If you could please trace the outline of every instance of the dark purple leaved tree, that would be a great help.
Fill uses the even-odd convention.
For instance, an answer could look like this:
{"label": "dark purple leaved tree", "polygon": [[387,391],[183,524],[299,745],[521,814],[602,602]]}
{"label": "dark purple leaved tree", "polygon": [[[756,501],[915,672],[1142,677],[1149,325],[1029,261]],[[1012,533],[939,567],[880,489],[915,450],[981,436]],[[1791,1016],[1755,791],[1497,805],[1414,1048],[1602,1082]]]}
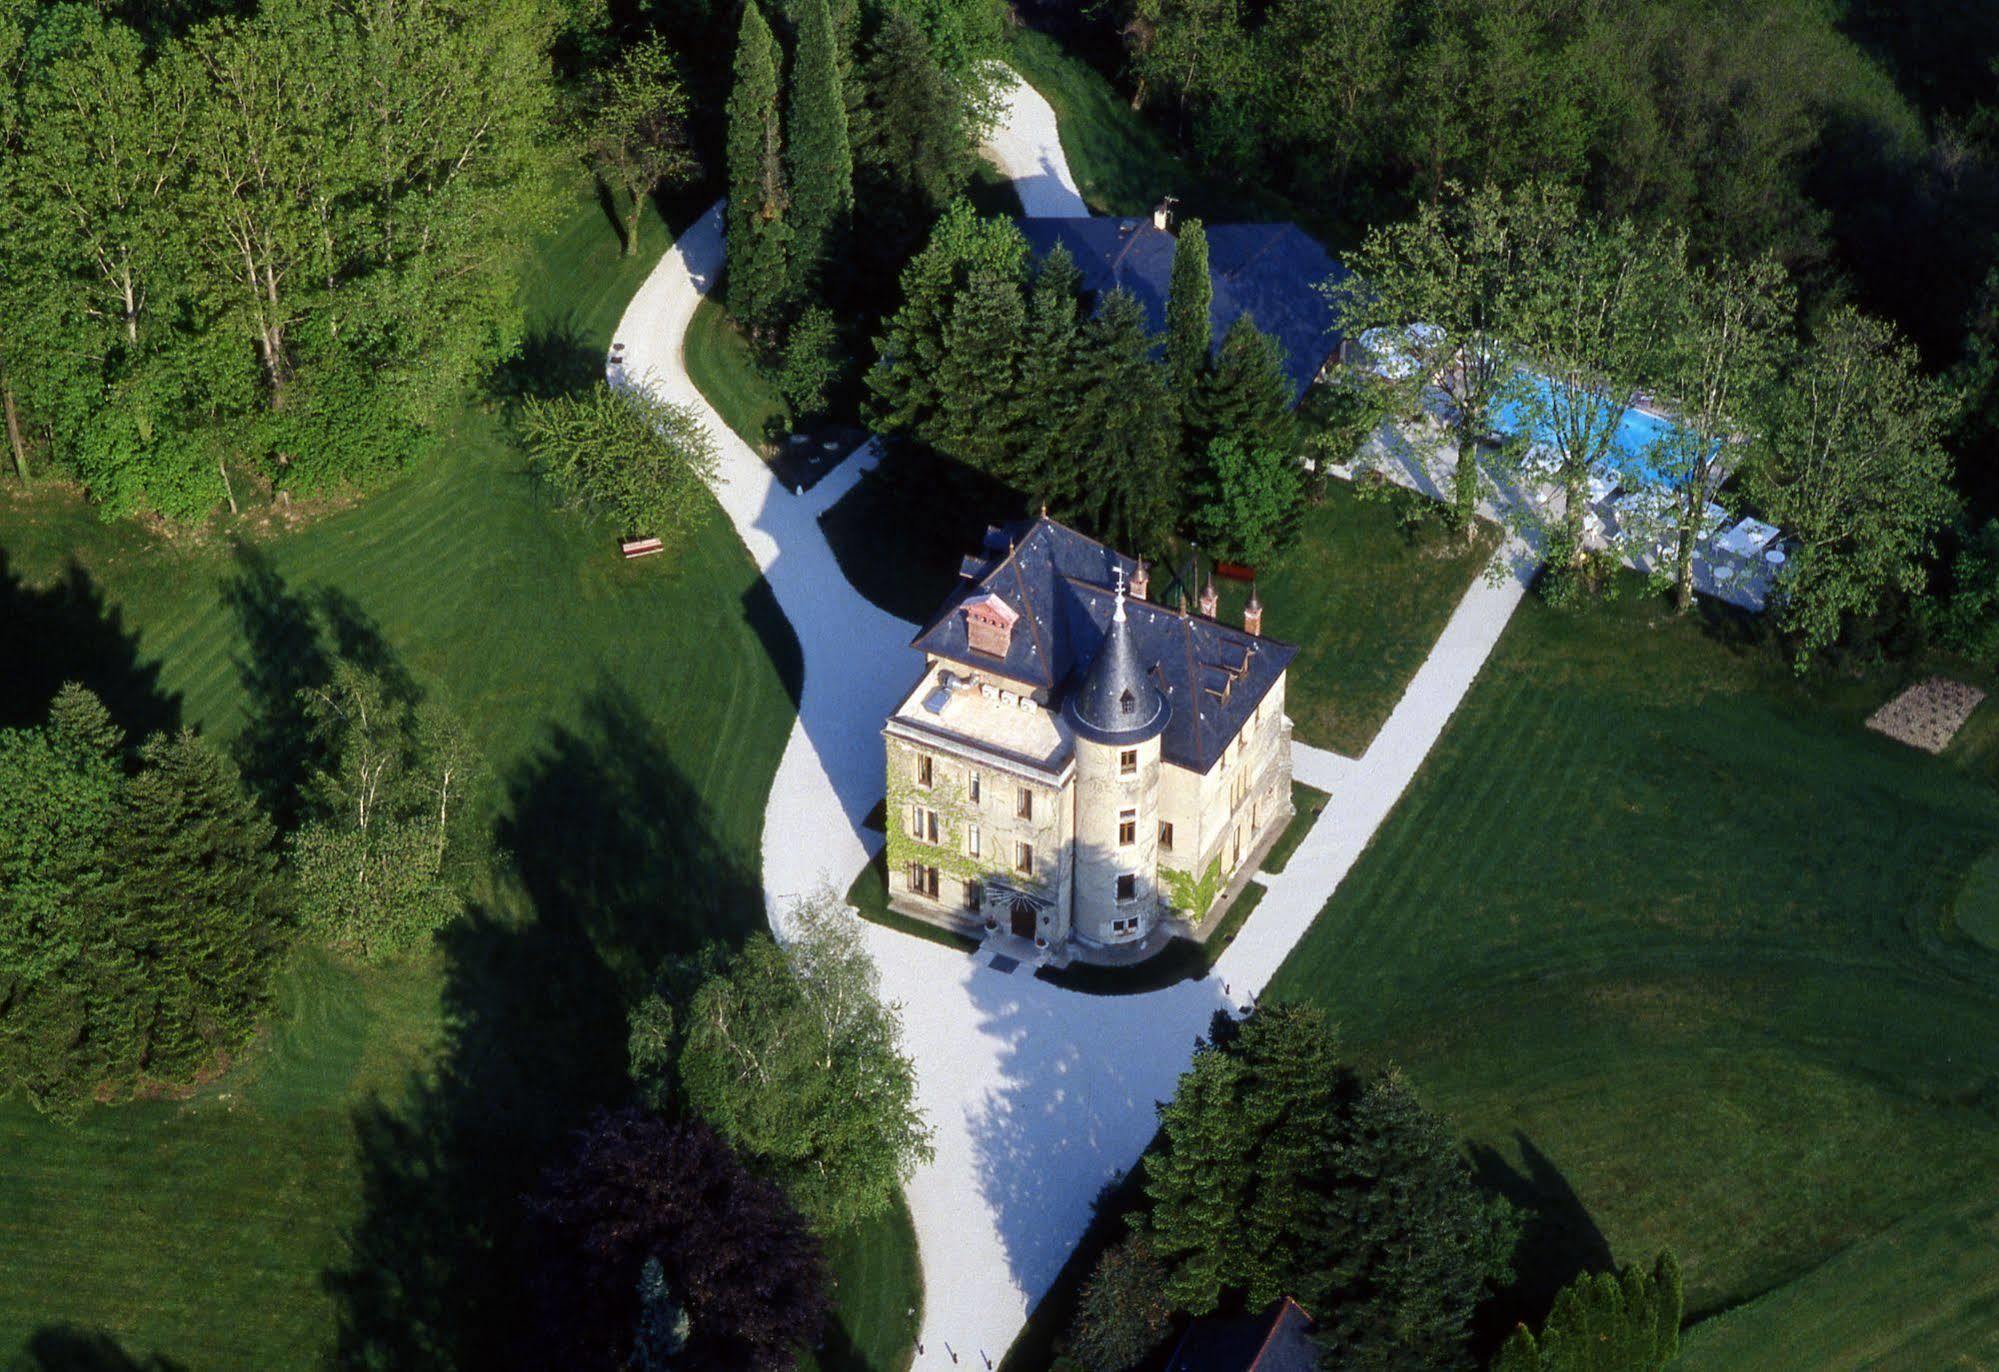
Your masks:
{"label": "dark purple leaved tree", "polygon": [[543,1327],[555,1365],[584,1369],[621,1368],[631,1354],[639,1315],[638,1280],[648,1258],[659,1258],[671,1297],[686,1309],[690,1339],[675,1366],[723,1369],[789,1369],[799,1348],[815,1344],[828,1314],[826,1279],[817,1242],[778,1187],[749,1173],[725,1142],[701,1121],[674,1122],[638,1108],[598,1113],[565,1163],[549,1170],[530,1204],[538,1223],[540,1247],[538,1286]]}

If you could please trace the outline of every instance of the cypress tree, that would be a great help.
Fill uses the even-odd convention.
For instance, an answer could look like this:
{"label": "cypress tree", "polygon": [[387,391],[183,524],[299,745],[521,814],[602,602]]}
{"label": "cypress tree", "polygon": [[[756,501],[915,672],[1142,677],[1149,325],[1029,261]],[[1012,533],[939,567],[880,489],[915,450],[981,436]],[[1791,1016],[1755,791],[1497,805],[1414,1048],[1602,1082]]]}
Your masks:
{"label": "cypress tree", "polygon": [[1494,1372],[1658,1372],[1678,1356],[1683,1297],[1677,1261],[1669,1251],[1660,1254],[1649,1273],[1633,1264],[1615,1273],[1583,1274],[1558,1294],[1539,1336],[1522,1324],[1510,1334],[1494,1364]]}
{"label": "cypress tree", "polygon": [[756,333],[767,333],[774,324],[785,294],[786,214],[776,44],[756,0],[745,5],[735,62],[735,83],[727,105],[729,305],[739,320]]}
{"label": "cypress tree", "polygon": [[813,288],[826,261],[842,248],[854,205],[852,153],[838,42],[828,0],[803,0],[791,86],[787,154],[790,173],[790,273],[793,298],[802,298]]}
{"label": "cypress tree", "polygon": [[1292,387],[1284,368],[1284,352],[1275,339],[1259,331],[1246,313],[1232,322],[1213,361],[1200,382],[1190,426],[1202,451],[1214,438],[1233,438],[1245,448],[1295,454],[1299,440],[1297,422],[1292,410]]}
{"label": "cypress tree", "polygon": [[1190,218],[1181,225],[1173,254],[1167,310],[1166,361],[1183,405],[1191,404],[1207,367],[1212,347],[1211,305],[1212,295],[1208,248],[1203,222]]}

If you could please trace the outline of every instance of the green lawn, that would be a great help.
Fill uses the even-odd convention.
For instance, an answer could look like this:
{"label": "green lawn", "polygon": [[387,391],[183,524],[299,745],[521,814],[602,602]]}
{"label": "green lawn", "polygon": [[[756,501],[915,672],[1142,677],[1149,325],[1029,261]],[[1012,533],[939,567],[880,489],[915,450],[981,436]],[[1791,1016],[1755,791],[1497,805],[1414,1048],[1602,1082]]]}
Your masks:
{"label": "green lawn", "polygon": [[[496,858],[475,910],[424,959],[375,971],[306,951],[283,978],[268,1028],[234,1069],[190,1098],[98,1110],[67,1131],[11,1104],[0,1114],[0,1359],[76,1366],[95,1338],[199,1368],[265,1368],[338,1362],[504,1366],[525,1349],[519,1196],[567,1134],[622,1086],[625,1000],[660,953],[739,936],[762,922],[755,868],[766,795],[792,721],[799,664],[795,639],[718,509],[679,556],[624,563],[608,533],[550,509],[535,491],[499,414],[473,407],[456,420],[441,456],[359,504],[240,550],[221,534],[165,541],[130,523],[104,525],[58,490],[0,496],[0,653],[4,723],[34,715],[58,679],[82,675],[138,724],[184,721],[224,738],[250,733],[324,660],[328,614],[346,640],[390,654],[466,718],[490,768]],[[525,297],[532,322],[526,360],[502,373],[503,390],[548,390],[594,378],[622,305],[668,242],[665,228],[649,214],[642,257],[627,260],[594,197],[582,195],[546,243]],[[826,1365],[895,1370],[907,1361],[915,1266],[908,1224],[891,1221],[837,1245],[842,1320]]]}
{"label": "green lawn", "polygon": [[1308,834],[1330,799],[1329,794],[1294,780],[1291,787],[1294,814],[1285,831],[1271,848],[1260,867],[1262,872],[1274,874],[1282,872],[1293,854]]}
{"label": "green lawn", "polygon": [[[1358,1059],[1396,1061],[1469,1136],[1483,1174],[1539,1211],[1525,1245],[1525,1310],[1584,1262],[1637,1259],[1671,1245],[1685,1264],[1690,1314],[1703,1317],[1778,1290],[1767,1302],[1694,1339],[1705,1366],[1766,1367],[1791,1328],[1820,1330],[1826,1352],[1780,1365],[1842,1366],[1841,1356],[1913,1368],[1985,1317],[1999,1276],[1999,1127],[1999,956],[1956,926],[1953,901],[1999,835],[1989,730],[1937,760],[1864,732],[1858,723],[1892,684],[1844,681],[1815,692],[1795,682],[1770,650],[1666,616],[1656,599],[1637,596],[1571,617],[1528,599],[1419,777],[1270,989],[1326,1004]],[[1900,1326],[1839,1314],[1845,1282],[1808,1274],[1837,1260],[1910,1315]],[[1902,1239],[1895,1226],[1930,1214]]]}
{"label": "green lawn", "polygon": [[690,378],[731,429],[755,450],[768,458],[791,425],[788,407],[766,375],[757,367],[750,345],[718,300],[711,294],[699,303],[685,339],[685,360]]}
{"label": "green lawn", "polygon": [[[1427,514],[1435,507],[1396,487],[1366,498],[1347,482],[1333,481],[1322,503],[1305,511],[1296,542],[1260,571],[1257,588],[1264,607],[1263,632],[1301,649],[1289,675],[1287,707],[1299,740],[1353,756],[1362,753],[1393,709],[1467,589],[1486,566],[1497,543],[1496,531],[1488,529],[1469,547],[1431,518],[1409,526],[1403,516],[1412,508]],[[1217,580],[1221,619],[1237,624],[1249,589],[1240,582]]]}
{"label": "green lawn", "polygon": [[1055,109],[1064,155],[1076,184],[1093,213],[1123,217],[1148,215],[1166,195],[1178,197],[1182,213],[1211,221],[1293,219],[1298,215],[1282,198],[1268,192],[1219,184],[1187,167],[1155,128],[1131,108],[1128,99],[1083,59],[1066,51],[1057,41],[1033,29],[1016,29],[1008,61]]}

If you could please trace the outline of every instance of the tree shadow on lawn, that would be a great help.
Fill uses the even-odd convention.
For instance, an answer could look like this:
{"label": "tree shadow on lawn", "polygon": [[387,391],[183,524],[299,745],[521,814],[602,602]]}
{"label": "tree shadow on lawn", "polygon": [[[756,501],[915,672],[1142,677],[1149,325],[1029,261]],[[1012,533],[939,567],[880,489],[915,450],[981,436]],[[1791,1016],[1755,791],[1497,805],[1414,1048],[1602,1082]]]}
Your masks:
{"label": "tree shadow on lawn", "polygon": [[579,319],[573,311],[555,318],[538,320],[526,332],[516,353],[494,369],[487,383],[487,393],[497,400],[551,399],[578,394],[605,380],[605,358],[602,350],[591,346],[585,339]]}
{"label": "tree shadow on lawn", "polygon": [[138,634],[124,627],[122,610],[108,603],[92,575],[72,560],[59,580],[45,587],[30,586],[11,569],[5,549],[0,549],[0,690],[0,728],[41,725],[46,720],[49,704],[62,685],[76,680],[97,694],[134,746],[152,732],[176,729],[181,721],[181,700],[160,687],[160,664],[140,661]]}
{"label": "tree shadow on lawn", "polygon": [[1614,1270],[1615,1262],[1611,1246],[1583,1202],[1557,1166],[1523,1133],[1516,1130],[1513,1137],[1521,1159],[1517,1168],[1490,1145],[1474,1144],[1468,1149],[1478,1185],[1509,1200],[1521,1213],[1521,1234],[1514,1256],[1515,1280],[1482,1303],[1474,1320],[1475,1344],[1482,1355],[1492,1353],[1518,1323],[1537,1327],[1545,1320],[1559,1291],[1580,1275]]}
{"label": "tree shadow on lawn", "polygon": [[222,601],[236,619],[244,642],[235,663],[245,692],[245,723],[233,747],[245,780],[283,833],[296,826],[304,787],[314,767],[323,760],[304,709],[301,693],[327,685],[337,662],[345,660],[379,677],[394,698],[415,702],[422,693],[376,625],[354,600],[332,587],[301,592],[290,585],[261,550],[239,541],[233,550],[238,572],[221,586]]}
{"label": "tree shadow on lawn", "polygon": [[104,1332],[65,1325],[50,1325],[37,1329],[27,1342],[24,1352],[8,1364],[12,1372],[182,1372],[186,1365],[159,1355],[140,1357],[128,1353],[114,1336]]}
{"label": "tree shadow on lawn", "polygon": [[371,1100],[354,1113],[363,1203],[342,1264],[323,1277],[338,1306],[338,1361],[345,1365],[422,1368],[539,1366],[530,1285],[534,1264],[522,1199],[593,1109],[626,1098],[627,1013],[661,956],[692,951],[711,938],[734,943],[763,921],[762,893],[735,855],[719,846],[702,801],[676,766],[648,717],[617,689],[601,688],[586,702],[579,727],[555,727],[539,750],[505,780],[506,800],[495,836],[512,869],[484,902],[441,934],[446,1035],[432,1070],[413,1079],[402,1100]]}

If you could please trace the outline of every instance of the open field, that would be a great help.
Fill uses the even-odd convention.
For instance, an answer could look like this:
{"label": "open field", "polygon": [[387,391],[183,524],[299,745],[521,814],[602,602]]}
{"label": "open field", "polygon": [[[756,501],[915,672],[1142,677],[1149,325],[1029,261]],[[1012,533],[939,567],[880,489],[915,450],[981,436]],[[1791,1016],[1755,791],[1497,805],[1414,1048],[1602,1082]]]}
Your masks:
{"label": "open field", "polygon": [[[218,536],[166,543],[129,524],[103,525],[60,491],[0,496],[0,661],[35,664],[0,691],[0,723],[33,717],[62,676],[82,675],[142,728],[184,720],[218,736],[255,739],[335,647],[335,636],[391,655],[468,721],[490,769],[495,861],[476,910],[423,959],[383,969],[358,968],[308,949],[284,976],[268,1028],[233,1071],[191,1098],[100,1110],[66,1131],[13,1104],[0,1113],[0,1361],[109,1367],[92,1339],[199,1368],[264,1368],[330,1362],[502,1366],[526,1356],[519,1196],[567,1133],[623,1088],[625,1001],[660,954],[742,936],[762,923],[755,870],[765,799],[793,718],[798,649],[763,583],[718,510],[679,556],[622,563],[607,533],[549,508],[536,492],[499,413],[473,407],[458,419],[440,456],[356,506],[246,548]],[[669,239],[649,214],[642,257],[626,260],[595,198],[579,190],[575,210],[547,240],[526,300],[533,325],[525,358],[499,378],[503,390],[557,390],[595,378],[616,317]],[[894,1371],[907,1362],[916,1268],[907,1217],[893,1217],[836,1245],[842,1316],[825,1365]]]}
{"label": "open field", "polygon": [[[1999,1284],[1999,1238],[1988,1218],[1999,1197],[1999,956],[1957,927],[1953,905],[1999,825],[1988,731],[1974,724],[1948,754],[1933,759],[1862,730],[1860,721],[1896,682],[1800,686],[1768,650],[1668,616],[1655,599],[1632,596],[1572,617],[1528,599],[1426,767],[1268,992],[1324,1003],[1357,1059],[1398,1062],[1470,1139],[1482,1173],[1539,1213],[1526,1234],[1519,1311],[1530,1314],[1578,1267],[1674,1247],[1685,1265],[1690,1316],[1700,1319],[1804,1279],[1692,1340],[1704,1367],[1756,1367],[1796,1329],[1812,1328],[1825,1353],[1788,1366],[1926,1365]],[[1900,1331],[1840,1315],[1847,1281],[1813,1273],[1831,1260],[1910,1314]],[[1893,1237],[1905,1221],[1931,1237]]]}

